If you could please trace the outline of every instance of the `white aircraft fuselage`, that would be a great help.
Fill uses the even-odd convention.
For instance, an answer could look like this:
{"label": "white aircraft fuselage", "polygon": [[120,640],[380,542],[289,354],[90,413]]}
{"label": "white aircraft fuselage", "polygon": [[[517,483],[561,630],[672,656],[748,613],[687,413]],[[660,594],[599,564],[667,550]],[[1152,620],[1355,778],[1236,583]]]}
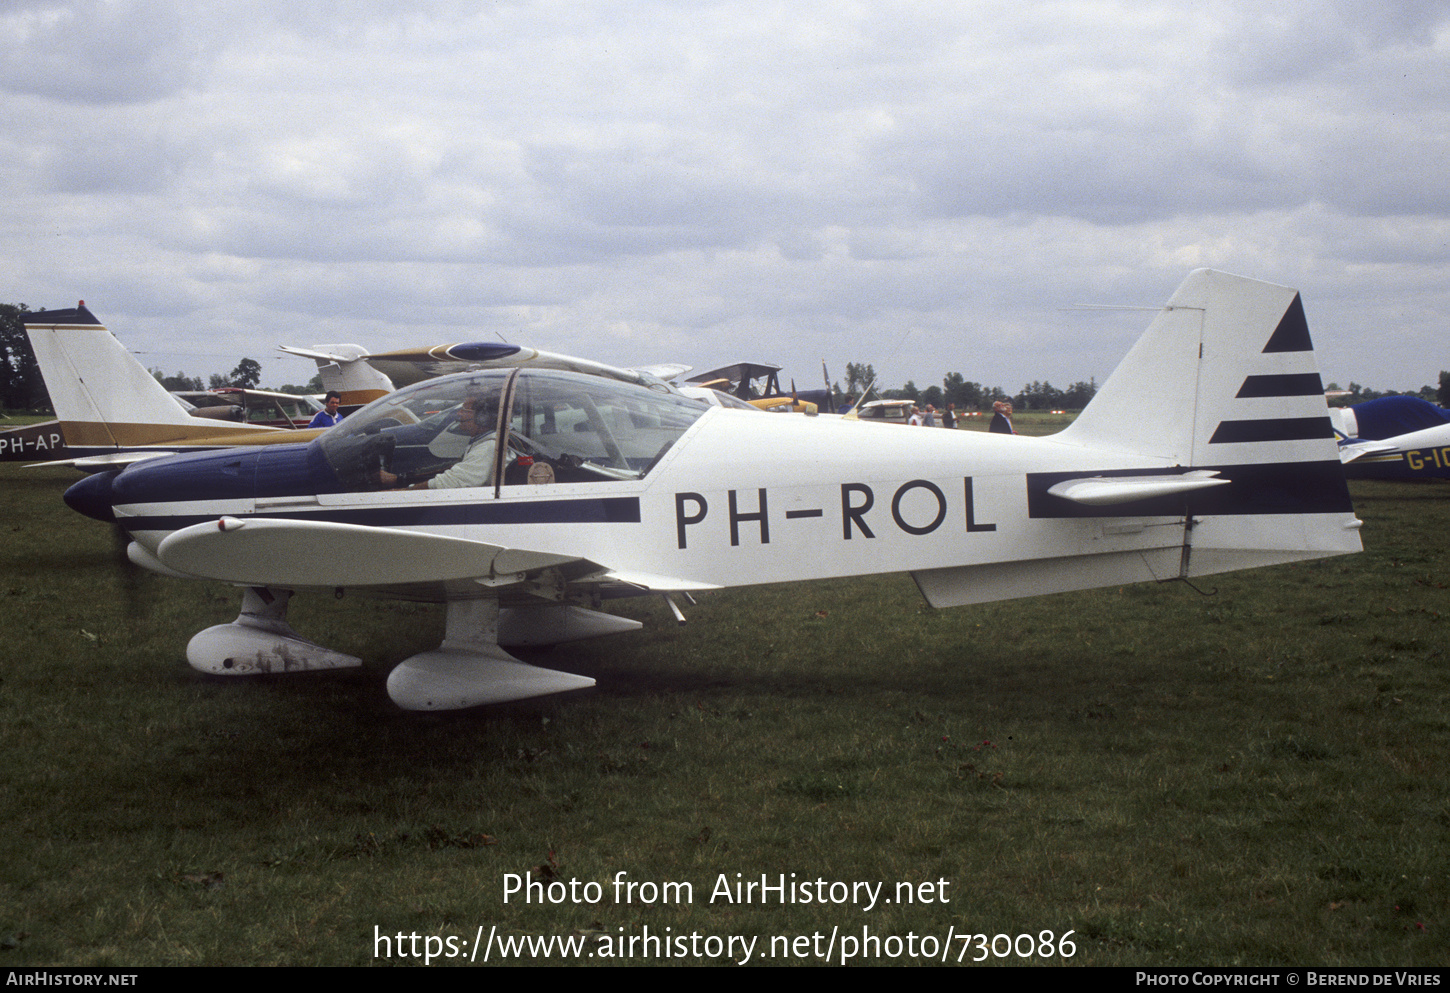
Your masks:
{"label": "white aircraft fuselage", "polygon": [[[174,531],[222,517],[252,517],[395,528],[591,560],[618,572],[670,577],[703,586],[727,586],[992,565],[1009,574],[1014,563],[1032,562],[1031,588],[986,581],[959,602],[976,602],[1075,588],[1091,575],[1071,568],[1056,576],[1040,567],[1055,560],[1110,562],[1133,573],[1117,581],[1175,578],[1201,536],[1206,558],[1223,556],[1204,532],[1232,530],[1238,517],[1284,518],[1260,522],[1282,532],[1303,512],[1353,514],[1337,461],[1289,464],[1272,470],[1224,463],[1197,465],[1231,481],[1250,474],[1255,484],[1143,501],[1125,516],[1122,506],[1091,507],[1053,496],[1046,491],[1061,479],[1146,475],[1176,470],[1169,459],[1093,451],[1038,438],[818,419],[770,417],[717,408],[707,410],[643,479],[461,489],[340,492],[319,456],[304,445],[179,456],[136,465],[111,483],[114,514],[152,555]],[[346,587],[349,578],[333,572],[327,581],[295,586]],[[440,582],[436,599],[457,595],[460,584]],[[1341,551],[1357,550],[1351,534]]]}
{"label": "white aircraft fuselage", "polygon": [[67,492],[67,503],[95,518],[114,519],[133,536],[132,560],[173,575],[220,579],[249,589],[239,621],[200,633],[187,651],[194,666],[217,673],[360,664],[299,639],[282,618],[292,590],[343,590],[448,603],[448,632],[441,647],[400,664],[388,681],[394,700],[413,709],[469,706],[589,685],[588,679],[522,665],[498,645],[561,642],[636,625],[592,609],[609,597],[908,571],[934,607],[1149,580],[1166,580],[1359,551],[1359,537],[1298,294],[1290,289],[1200,269],[1189,277],[1082,415],[1064,433],[1040,438],[762,414],[701,405],[662,388],[546,369],[486,370],[422,382],[372,403],[310,443],[160,458],[87,479]]}

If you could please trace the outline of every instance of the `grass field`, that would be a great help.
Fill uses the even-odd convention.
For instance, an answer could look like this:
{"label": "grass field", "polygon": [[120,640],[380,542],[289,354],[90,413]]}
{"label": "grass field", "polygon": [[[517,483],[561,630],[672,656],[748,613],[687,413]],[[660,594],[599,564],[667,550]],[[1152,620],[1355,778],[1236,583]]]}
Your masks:
{"label": "grass field", "polygon": [[[374,961],[375,934],[437,936],[584,936],[591,952],[642,935],[758,936],[753,961],[786,962],[784,938],[838,935],[953,940],[947,957],[981,955],[961,934],[1072,934],[1074,964],[1444,965],[1450,957],[1450,678],[1447,674],[1450,486],[1355,485],[1366,554],[1207,579],[1201,594],[1182,584],[1143,585],[932,612],[905,576],[724,591],[702,599],[681,630],[656,599],[625,605],[646,630],[539,655],[538,661],[597,678],[593,691],[459,713],[410,716],[392,707],[382,684],[391,664],[441,638],[440,608],[325,597],[298,598],[291,619],[304,635],[366,659],[364,670],[231,681],[198,675],[183,659],[192,632],[234,618],[239,597],[230,589],[122,570],[110,530],[66,511],[58,497],[73,473],[0,466],[6,537],[0,571],[0,816],[0,964],[362,964]],[[918,885],[918,904],[712,903],[712,888],[738,881],[790,879]],[[535,871],[541,881],[600,883],[600,902],[526,903],[504,895],[507,876]],[[611,881],[622,871],[629,882],[692,883],[692,901],[666,902],[644,889],[617,903]]]}

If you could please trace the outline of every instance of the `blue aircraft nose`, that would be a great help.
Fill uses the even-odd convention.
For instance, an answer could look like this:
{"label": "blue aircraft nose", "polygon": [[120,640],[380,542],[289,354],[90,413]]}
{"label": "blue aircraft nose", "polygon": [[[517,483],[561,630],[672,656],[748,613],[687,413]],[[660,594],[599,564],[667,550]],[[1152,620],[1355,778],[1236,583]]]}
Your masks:
{"label": "blue aircraft nose", "polygon": [[90,475],[68,488],[64,494],[63,499],[72,510],[94,519],[109,523],[116,521],[113,509],[112,484],[120,469]]}

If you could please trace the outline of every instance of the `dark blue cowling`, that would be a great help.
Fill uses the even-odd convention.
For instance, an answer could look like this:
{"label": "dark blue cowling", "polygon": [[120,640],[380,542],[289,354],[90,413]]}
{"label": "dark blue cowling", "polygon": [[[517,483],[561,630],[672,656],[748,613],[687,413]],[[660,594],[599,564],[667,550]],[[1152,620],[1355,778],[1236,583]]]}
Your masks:
{"label": "dark blue cowling", "polygon": [[66,491],[65,500],[72,509],[95,519],[112,522],[114,505],[161,504],[198,501],[202,502],[307,495],[342,491],[343,487],[315,444],[289,444],[238,448],[149,459],[129,466],[124,471],[95,474],[79,482]]}
{"label": "dark blue cowling", "polygon": [[112,482],[120,474],[120,470],[112,470],[87,476],[67,489],[62,497],[70,509],[89,517],[108,523],[114,523],[116,519],[113,511]]}
{"label": "dark blue cowling", "polygon": [[229,449],[217,451],[160,458],[132,464],[112,482],[113,502],[120,505],[173,503],[177,502],[251,499],[255,497],[257,463],[263,449]]}

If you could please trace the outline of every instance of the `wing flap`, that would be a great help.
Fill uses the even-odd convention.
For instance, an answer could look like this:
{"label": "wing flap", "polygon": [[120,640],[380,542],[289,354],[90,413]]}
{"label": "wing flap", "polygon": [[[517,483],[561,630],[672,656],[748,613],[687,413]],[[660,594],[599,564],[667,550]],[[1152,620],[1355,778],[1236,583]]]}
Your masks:
{"label": "wing flap", "polygon": [[653,592],[690,592],[720,589],[719,585],[635,571],[608,570],[596,578],[625,584]]}

